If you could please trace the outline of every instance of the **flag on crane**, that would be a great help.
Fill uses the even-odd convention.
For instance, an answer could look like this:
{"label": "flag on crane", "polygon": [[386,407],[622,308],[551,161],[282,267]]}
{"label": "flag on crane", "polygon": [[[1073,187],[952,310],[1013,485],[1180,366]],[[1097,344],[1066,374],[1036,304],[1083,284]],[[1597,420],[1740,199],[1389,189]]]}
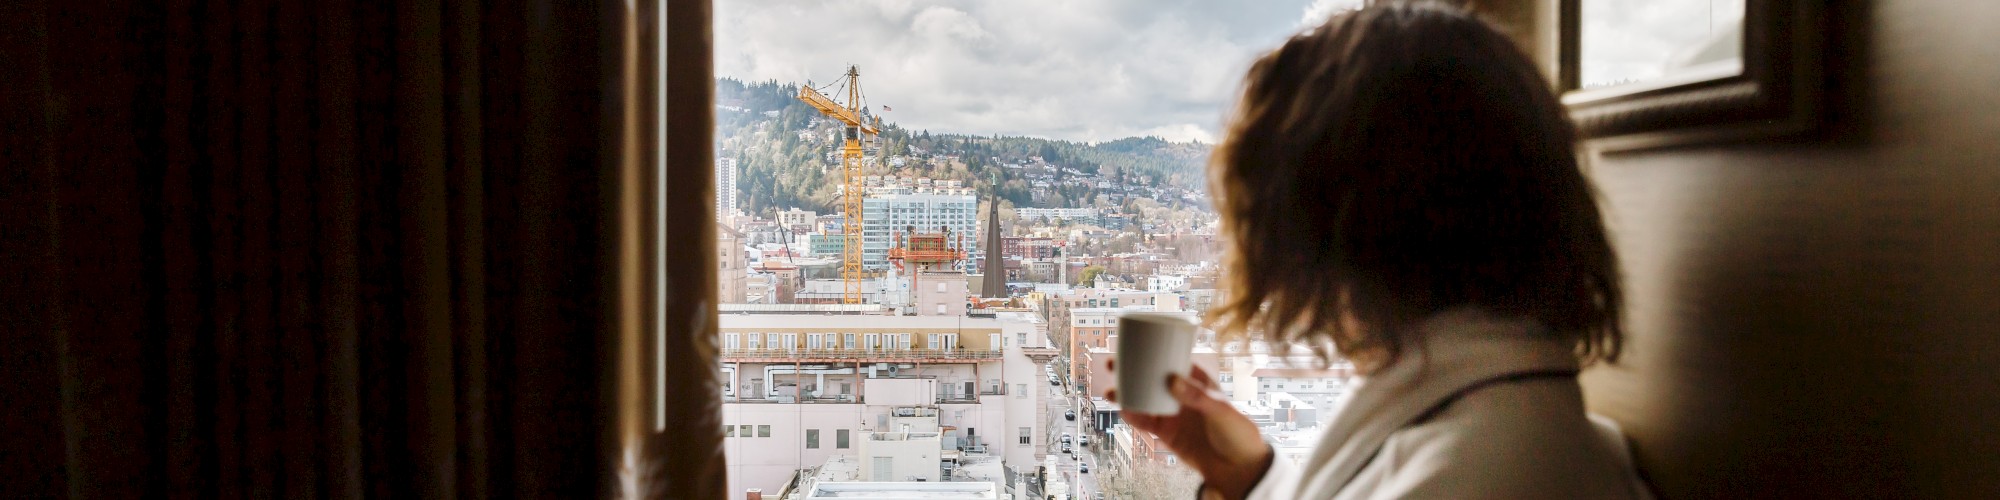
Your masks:
{"label": "flag on crane", "polygon": [[887,105],[882,105],[882,110],[886,112],[888,111],[892,111],[891,107]]}

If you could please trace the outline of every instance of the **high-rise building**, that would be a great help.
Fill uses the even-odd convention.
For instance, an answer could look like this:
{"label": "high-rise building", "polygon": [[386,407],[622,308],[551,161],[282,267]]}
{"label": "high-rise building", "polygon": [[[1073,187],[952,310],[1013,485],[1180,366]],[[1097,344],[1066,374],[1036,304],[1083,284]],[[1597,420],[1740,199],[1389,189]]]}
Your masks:
{"label": "high-rise building", "polygon": [[739,208],[738,202],[736,160],[729,158],[722,158],[715,161],[715,205],[717,221],[721,221]]}
{"label": "high-rise building", "polygon": [[947,228],[951,236],[950,244],[966,250],[971,258],[977,258],[982,252],[977,252],[977,200],[971,188],[960,187],[957,181],[932,181],[928,179],[891,178],[872,184],[864,202],[863,219],[863,264],[866,269],[879,270],[888,269],[887,252],[893,245],[892,235],[908,232],[912,226],[919,232],[935,233]]}

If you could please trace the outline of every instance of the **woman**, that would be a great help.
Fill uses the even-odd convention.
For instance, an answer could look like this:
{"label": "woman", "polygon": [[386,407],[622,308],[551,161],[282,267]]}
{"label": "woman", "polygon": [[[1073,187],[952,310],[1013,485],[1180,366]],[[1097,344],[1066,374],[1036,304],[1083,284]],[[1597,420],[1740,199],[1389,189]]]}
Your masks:
{"label": "woman", "polygon": [[1325,361],[1335,354],[1353,362],[1362,380],[1340,407],[1311,456],[1297,464],[1275,459],[1251,421],[1215,395],[1206,372],[1167,381],[1184,408],[1174,416],[1124,415],[1132,426],[1155,434],[1204,477],[1204,498],[1620,498],[1644,496],[1616,428],[1587,416],[1574,375],[1581,366],[1615,359],[1620,342],[1620,293],[1614,258],[1589,187],[1575,160],[1573,129],[1546,81],[1510,41],[1468,14],[1445,7],[1397,4],[1339,14],[1265,56],[1250,69],[1238,114],[1211,167],[1211,183],[1229,244],[1225,275],[1233,297],[1209,319],[1216,331],[1240,340],[1254,333],[1279,345],[1307,344]]}

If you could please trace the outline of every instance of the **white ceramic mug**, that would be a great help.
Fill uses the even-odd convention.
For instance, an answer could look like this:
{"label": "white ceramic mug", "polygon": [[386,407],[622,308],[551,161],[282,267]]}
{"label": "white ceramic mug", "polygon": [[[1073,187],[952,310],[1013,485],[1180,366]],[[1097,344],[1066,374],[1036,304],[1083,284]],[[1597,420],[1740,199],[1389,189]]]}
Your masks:
{"label": "white ceramic mug", "polygon": [[1119,408],[1123,411],[1160,415],[1171,415],[1179,412],[1180,406],[1167,387],[1168,373],[1189,376],[1191,368],[1191,352],[1197,326],[1185,316],[1156,313],[1129,313],[1119,317],[1116,363],[1115,367]]}

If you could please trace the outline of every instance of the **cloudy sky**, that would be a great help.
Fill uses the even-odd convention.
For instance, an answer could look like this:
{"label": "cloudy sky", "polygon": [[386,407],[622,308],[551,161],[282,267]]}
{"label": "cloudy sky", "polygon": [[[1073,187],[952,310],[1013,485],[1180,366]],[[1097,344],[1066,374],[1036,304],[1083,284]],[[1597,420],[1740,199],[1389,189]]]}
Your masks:
{"label": "cloudy sky", "polygon": [[858,64],[868,105],[893,107],[883,118],[913,129],[978,134],[1022,135],[1090,142],[1151,134],[1172,140],[1214,142],[1224,111],[1251,59],[1337,8],[1358,5],[1359,0],[1262,0],[1239,2],[1196,0],[719,0],[715,2],[716,74],[749,81],[828,82],[839,76],[848,64]]}
{"label": "cloudy sky", "polygon": [[1740,27],[1744,16],[1745,0],[1585,0],[1581,5],[1581,52],[1580,66],[1582,85],[1589,87],[1659,77],[1688,66],[1714,60],[1722,53],[1740,59]]}

